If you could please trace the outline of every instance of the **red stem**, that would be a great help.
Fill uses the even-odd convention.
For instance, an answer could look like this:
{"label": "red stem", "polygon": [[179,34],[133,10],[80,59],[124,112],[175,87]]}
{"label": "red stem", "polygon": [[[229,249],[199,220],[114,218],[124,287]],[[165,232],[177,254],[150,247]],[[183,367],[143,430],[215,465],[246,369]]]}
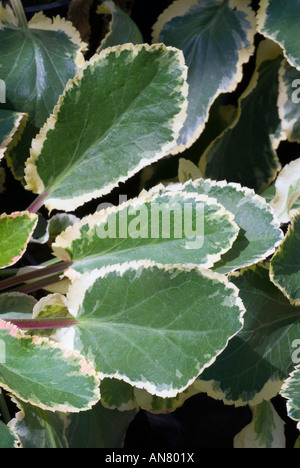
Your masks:
{"label": "red stem", "polygon": [[69,268],[73,264],[70,262],[60,262],[45,268],[39,269],[33,271],[22,275],[14,276],[0,282],[0,291],[3,290],[8,289],[15,286],[35,279],[39,279],[44,278],[48,276],[58,275],[62,273]]}
{"label": "red stem", "polygon": [[18,319],[14,320],[14,319],[8,321],[19,328],[23,330],[36,330],[57,329],[66,328],[75,325],[79,323],[75,318],[71,317],[69,318],[61,318],[53,319],[49,318],[33,319]]}
{"label": "red stem", "polygon": [[45,200],[49,194],[50,192],[48,191],[38,196],[31,204],[27,209],[28,212],[33,213],[37,213],[39,209],[43,206]]}

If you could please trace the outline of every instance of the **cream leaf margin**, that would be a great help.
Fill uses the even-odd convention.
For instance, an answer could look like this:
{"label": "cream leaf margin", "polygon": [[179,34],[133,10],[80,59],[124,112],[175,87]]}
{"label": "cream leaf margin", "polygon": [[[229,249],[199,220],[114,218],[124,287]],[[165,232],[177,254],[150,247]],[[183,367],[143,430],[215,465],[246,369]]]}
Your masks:
{"label": "cream leaf margin", "polygon": [[[209,117],[209,111],[213,103],[221,94],[233,92],[241,81],[243,77],[243,65],[247,63],[255,51],[254,39],[256,32],[256,21],[254,12],[249,7],[245,1],[241,0],[229,0],[229,7],[245,13],[247,21],[249,22],[251,26],[247,32],[247,40],[252,46],[248,49],[245,47],[238,51],[238,60],[236,66],[236,72],[231,81],[227,86],[221,84],[218,90],[212,98],[211,103],[207,110],[206,118],[202,125],[195,131],[193,136],[184,144],[177,145],[171,150],[169,154],[174,155],[182,152],[192,146],[200,136],[204,129]],[[200,0],[175,0],[159,17],[152,30],[152,43],[160,43],[159,36],[165,24],[178,16],[182,16],[190,10],[194,6],[198,4]],[[215,0],[215,2],[224,3],[223,0]]]}
{"label": "cream leaf margin", "polygon": [[[0,161],[5,156],[7,157],[12,148],[14,147],[21,138],[22,133],[26,125],[28,119],[28,115],[24,113],[18,113],[18,117],[15,121],[13,127],[0,146]],[[9,158],[7,158],[8,165],[10,168],[9,159]]]}
{"label": "cream leaf margin", "polygon": [[[150,269],[154,267],[166,271],[174,272],[179,272],[195,270],[204,277],[216,282],[221,283],[228,289],[232,291],[234,299],[234,304],[240,311],[239,320],[242,328],[244,321],[243,317],[246,311],[242,301],[239,296],[239,291],[237,287],[229,281],[227,277],[206,269],[200,268],[170,265],[163,265],[152,262],[142,260],[104,267],[99,270],[95,270],[90,273],[85,273],[78,279],[74,281],[67,295],[67,299],[72,315],[77,316],[81,305],[87,291],[94,283],[97,279],[102,278],[111,273],[115,273],[121,276],[127,271],[131,269],[138,271],[140,269]],[[98,371],[98,376],[100,380],[107,378],[114,378],[118,380],[122,380],[131,385],[139,389],[144,389],[149,393],[163,398],[176,397],[178,393],[182,392],[193,384],[196,380],[197,376],[190,379],[187,384],[180,388],[173,388],[171,385],[168,389],[158,390],[154,385],[149,382],[139,381],[133,381],[125,375],[123,375],[118,372],[111,374],[106,374]],[[219,350],[217,354],[198,371],[199,376],[206,368],[211,366],[227,346],[228,342],[240,331],[238,331],[228,339],[226,344],[222,350]]]}
{"label": "cream leaf margin", "polygon": [[[247,88],[240,96],[238,102],[238,107],[235,119],[232,122],[216,139],[212,141],[201,157],[198,166],[204,175],[206,171],[207,161],[207,156],[210,150],[215,144],[216,142],[220,140],[230,131],[238,125],[242,111],[242,103],[255,89],[258,83],[259,77],[259,69],[262,63],[266,60],[275,60],[282,52],[281,48],[276,44],[270,40],[266,39],[260,43],[257,53],[257,58],[255,70]],[[262,193],[275,179],[277,174],[282,168],[280,161],[276,153],[274,156],[274,161],[277,165],[277,170],[275,169],[269,179],[261,188]],[[273,139],[272,146],[275,151],[280,141]]]}
{"label": "cream leaf margin", "polygon": [[31,337],[11,323],[0,319],[0,330],[7,330],[11,336],[19,340],[24,339],[30,341],[32,344],[37,346],[42,345],[49,348],[61,350],[65,358],[73,357],[77,359],[80,366],[80,371],[82,375],[93,376],[95,383],[99,383],[97,387],[95,385],[94,397],[85,408],[75,408],[67,404],[60,404],[49,407],[37,399],[33,398],[26,400],[20,396],[16,390],[11,388],[1,381],[1,387],[9,392],[12,391],[15,396],[26,403],[29,403],[42,409],[54,412],[56,411],[77,413],[81,411],[91,409],[91,407],[99,401],[100,397],[100,393],[99,386],[100,382],[93,367],[90,362],[77,352],[68,350],[63,348],[57,343],[49,339],[36,336]]}
{"label": "cream leaf margin", "polygon": [[[132,207],[137,210],[147,202],[153,202],[163,194],[157,193],[162,186],[157,186],[148,192],[144,192],[137,198],[128,201],[116,207],[111,207],[98,213],[84,217],[80,221],[69,227],[61,234],[56,238],[55,242],[52,246],[53,252],[55,256],[65,261],[72,261],[66,250],[72,248],[72,242],[81,238],[80,230],[82,226],[88,225],[91,230],[103,223],[105,223],[108,216],[113,213],[117,213],[127,207]],[[214,216],[215,219],[224,217],[225,215],[235,231],[235,233],[229,241],[228,245],[222,249],[218,254],[208,254],[206,263],[201,265],[202,268],[211,268],[215,263],[221,259],[222,255],[230,249],[237,238],[240,228],[236,223],[234,215],[223,207],[216,199],[203,194],[173,191],[165,195],[174,196],[179,196],[188,200],[192,198],[198,203],[204,203],[209,206],[216,205],[219,209]],[[73,278],[71,266],[64,274]],[[193,268],[198,264],[184,264]],[[180,267],[181,263],[176,265]]]}
{"label": "cream leaf margin", "polygon": [[282,49],[284,55],[289,64],[294,67],[300,70],[300,66],[296,64],[296,59],[288,54],[287,53],[284,44],[277,39],[277,34],[275,30],[273,34],[266,33],[265,26],[267,18],[267,11],[271,0],[260,0],[260,7],[257,13],[256,22],[257,20],[257,31],[267,38],[277,43]]}
{"label": "cream leaf margin", "polygon": [[53,130],[59,116],[60,107],[63,103],[67,92],[74,87],[79,87],[85,70],[96,63],[104,60],[111,54],[115,54],[116,58],[124,50],[130,51],[132,58],[138,55],[139,51],[143,49],[150,52],[159,49],[163,48],[167,51],[174,51],[177,56],[179,66],[182,72],[183,84],[179,87],[183,97],[183,102],[178,113],[170,122],[170,126],[173,132],[173,140],[163,146],[159,152],[151,159],[142,158],[138,165],[125,176],[121,176],[117,181],[109,184],[103,188],[97,189],[90,193],[68,199],[63,199],[47,197],[45,204],[50,213],[53,209],[68,211],[72,211],[83,204],[93,199],[98,198],[109,193],[122,182],[124,182],[133,176],[143,168],[157,161],[169,153],[174,146],[186,117],[188,89],[187,78],[187,69],[183,54],[180,50],[172,47],[167,47],[162,44],[153,45],[151,46],[147,44],[135,45],[129,43],[104,49],[99,54],[95,54],[92,58],[81,67],[74,79],[69,81],[53,112],[40,132],[32,142],[32,146],[30,152],[30,156],[26,162],[25,173],[26,189],[32,191],[37,194],[41,194],[47,189],[40,177],[37,170],[36,162],[42,150],[43,145],[47,138],[48,131]]}

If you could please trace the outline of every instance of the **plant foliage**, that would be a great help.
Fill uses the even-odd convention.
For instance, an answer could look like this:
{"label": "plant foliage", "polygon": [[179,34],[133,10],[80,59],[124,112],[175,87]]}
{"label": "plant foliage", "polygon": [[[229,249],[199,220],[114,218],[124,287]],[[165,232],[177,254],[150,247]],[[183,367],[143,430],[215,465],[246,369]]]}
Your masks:
{"label": "plant foliage", "polygon": [[[281,144],[299,143],[300,114],[297,88],[300,84],[300,1],[261,0],[258,10],[243,0],[174,0],[153,25],[153,42],[147,44],[134,20],[112,1],[100,2],[96,14],[108,16],[109,27],[93,51],[68,20],[37,14],[27,23],[20,0],[13,0],[9,6],[0,1],[0,77],[6,95],[0,99],[0,157],[3,171],[10,171],[21,190],[33,196],[31,205],[8,214],[2,204],[0,216],[0,448],[122,448],[128,426],[140,408],[156,412],[174,411],[193,395],[203,392],[228,404],[250,406],[254,420],[234,439],[234,447],[285,447],[284,425],[270,401],[279,394],[286,399],[288,415],[299,426],[300,346],[300,159],[293,157],[285,164],[280,157]],[[119,200],[119,204],[103,204],[117,190],[126,190],[136,174],[140,181],[134,195]],[[47,245],[47,260],[32,262],[28,251],[42,253]],[[93,200],[99,203],[98,210],[89,211]]]}

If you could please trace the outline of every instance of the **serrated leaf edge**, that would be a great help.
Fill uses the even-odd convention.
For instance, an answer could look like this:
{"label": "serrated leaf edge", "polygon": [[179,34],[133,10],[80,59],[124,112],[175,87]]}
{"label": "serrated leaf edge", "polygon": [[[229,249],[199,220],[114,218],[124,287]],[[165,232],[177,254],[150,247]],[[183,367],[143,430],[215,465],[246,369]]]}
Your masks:
{"label": "serrated leaf edge", "polygon": [[289,417],[298,422],[297,427],[300,431],[300,421],[299,419],[295,419],[291,416],[293,409],[292,411],[293,398],[289,396],[289,387],[290,383],[293,379],[296,374],[299,373],[300,369],[300,365],[299,365],[295,367],[295,368],[290,374],[289,376],[284,382],[281,389],[280,393],[287,401],[287,408]]}
{"label": "serrated leaf edge", "polygon": [[18,142],[20,140],[28,119],[28,114],[22,113],[18,113],[18,117],[15,121],[13,127],[9,133],[1,144],[0,149],[0,161],[5,156],[7,160],[8,167],[12,168],[11,161],[9,157],[9,153]]}
{"label": "serrated leaf edge", "polygon": [[[118,206],[114,206],[93,215],[89,215],[73,225],[68,227],[62,234],[57,237],[55,242],[52,246],[54,255],[65,261],[73,261],[65,250],[72,247],[72,242],[81,237],[80,230],[82,226],[87,225],[92,229],[105,222],[108,216],[113,213],[117,213],[127,207],[132,207],[136,209],[140,206],[147,202],[153,202],[162,195],[158,193],[160,185],[147,192],[142,192],[139,197],[125,202]],[[229,240],[228,245],[222,249],[218,254],[207,254],[206,259],[206,263],[201,264],[201,268],[211,268],[215,263],[221,259],[222,255],[230,249],[238,236],[240,229],[234,219],[234,215],[226,209],[214,198],[203,194],[171,191],[172,195],[188,199],[194,198],[197,203],[205,203],[206,205],[219,207],[219,211],[213,216],[221,218],[226,216],[236,233]],[[199,264],[189,264],[192,267]]]}
{"label": "serrated leaf edge", "polygon": [[[274,218],[270,224],[280,233],[280,238],[272,248],[267,251],[260,257],[255,259],[255,263],[258,263],[273,254],[277,249],[284,239],[284,235],[280,228],[280,223],[272,207],[263,197],[259,195],[252,189],[245,187],[238,183],[232,182],[228,183],[227,181],[217,181],[210,179],[199,179],[191,181],[188,181],[183,184],[172,184],[163,189],[166,191],[173,190],[179,190],[181,185],[181,190],[184,190],[185,186],[193,185],[197,190],[197,181],[205,180],[203,181],[209,184],[213,187],[225,188],[226,187],[231,187],[235,190],[244,194],[248,198],[252,200],[257,207],[263,210],[272,216]],[[244,265],[243,268],[250,266],[254,264],[254,260],[250,260],[248,265]]]}
{"label": "serrated leaf edge", "polygon": [[279,115],[281,122],[281,127],[279,141],[287,140],[290,142],[295,142],[300,143],[300,138],[296,139],[292,138],[293,127],[295,123],[299,120],[296,118],[289,120],[286,119],[285,110],[285,104],[291,99],[288,95],[288,89],[286,85],[284,80],[285,72],[285,68],[287,61],[284,59],[279,70],[279,86],[278,103]]}
{"label": "serrated leaf edge", "polygon": [[292,200],[288,204],[289,198],[289,191],[288,184],[290,179],[294,182],[300,179],[300,157],[285,166],[280,173],[275,183],[276,192],[274,197],[270,204],[277,217],[281,223],[288,223],[292,220],[288,213],[285,213],[285,206],[290,210],[297,199],[299,195],[297,196],[298,192],[293,193],[295,200],[291,196]]}

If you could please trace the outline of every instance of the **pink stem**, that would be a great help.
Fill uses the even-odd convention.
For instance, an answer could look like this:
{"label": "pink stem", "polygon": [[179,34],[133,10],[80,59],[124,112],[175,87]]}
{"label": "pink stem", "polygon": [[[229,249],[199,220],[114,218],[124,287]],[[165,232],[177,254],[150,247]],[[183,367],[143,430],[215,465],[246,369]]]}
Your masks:
{"label": "pink stem", "polygon": [[49,318],[33,319],[13,319],[8,321],[19,328],[23,330],[36,330],[57,329],[66,328],[75,325],[79,323],[75,318],[61,318],[53,319]]}

